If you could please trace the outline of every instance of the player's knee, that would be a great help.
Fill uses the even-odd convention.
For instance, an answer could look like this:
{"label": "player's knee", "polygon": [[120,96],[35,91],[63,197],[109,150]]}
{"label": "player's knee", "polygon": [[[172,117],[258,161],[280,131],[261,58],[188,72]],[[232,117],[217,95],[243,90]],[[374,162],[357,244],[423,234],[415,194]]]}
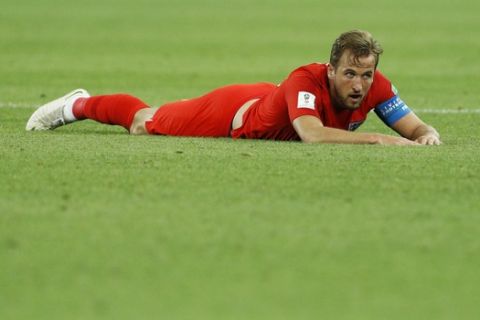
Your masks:
{"label": "player's knee", "polygon": [[129,131],[131,135],[139,135],[148,134],[145,124],[146,121],[152,118],[155,112],[155,109],[147,108],[138,111],[135,115]]}
{"label": "player's knee", "polygon": [[144,119],[137,119],[136,121],[134,120],[131,126],[129,131],[131,135],[141,135],[148,134],[148,133],[145,126],[145,121],[142,120]]}
{"label": "player's knee", "polygon": [[148,133],[144,127],[145,126],[136,125],[132,125],[130,128],[129,133],[132,135],[141,135],[146,134]]}

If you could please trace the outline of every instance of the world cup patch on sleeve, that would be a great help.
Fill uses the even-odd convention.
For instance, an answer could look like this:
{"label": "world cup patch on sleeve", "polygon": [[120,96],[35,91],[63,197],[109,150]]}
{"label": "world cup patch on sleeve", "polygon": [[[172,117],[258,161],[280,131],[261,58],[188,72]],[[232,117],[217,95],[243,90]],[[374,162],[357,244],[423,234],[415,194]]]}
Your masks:
{"label": "world cup patch on sleeve", "polygon": [[314,94],[308,92],[302,91],[301,90],[298,94],[298,99],[297,108],[305,108],[315,110],[315,100],[316,98]]}

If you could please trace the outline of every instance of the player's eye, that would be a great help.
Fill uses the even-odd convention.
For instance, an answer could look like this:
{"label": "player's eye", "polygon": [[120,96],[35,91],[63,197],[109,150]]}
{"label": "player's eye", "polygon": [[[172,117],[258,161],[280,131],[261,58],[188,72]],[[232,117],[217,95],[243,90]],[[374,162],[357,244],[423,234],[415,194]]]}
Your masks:
{"label": "player's eye", "polygon": [[345,74],[347,78],[351,78],[350,79],[355,77],[355,73],[350,71],[347,71]]}
{"label": "player's eye", "polygon": [[372,72],[367,72],[363,74],[364,77],[371,78],[373,74]]}

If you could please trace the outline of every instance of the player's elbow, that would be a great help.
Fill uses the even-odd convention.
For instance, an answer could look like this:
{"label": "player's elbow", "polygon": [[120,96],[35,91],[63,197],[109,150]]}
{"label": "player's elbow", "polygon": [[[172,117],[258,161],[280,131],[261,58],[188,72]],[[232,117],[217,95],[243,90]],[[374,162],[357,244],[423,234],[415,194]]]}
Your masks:
{"label": "player's elbow", "polygon": [[300,138],[303,143],[328,143],[329,141],[328,135],[326,131],[323,127],[319,128],[316,128],[316,130],[309,130],[303,131],[299,133]]}
{"label": "player's elbow", "polygon": [[301,116],[293,121],[292,124],[295,130],[303,143],[320,143],[324,142],[325,136],[325,129],[319,119],[315,117],[311,116]]}
{"label": "player's elbow", "polygon": [[301,141],[304,143],[320,143],[325,142],[322,138],[317,135],[311,134],[302,134],[300,137]]}

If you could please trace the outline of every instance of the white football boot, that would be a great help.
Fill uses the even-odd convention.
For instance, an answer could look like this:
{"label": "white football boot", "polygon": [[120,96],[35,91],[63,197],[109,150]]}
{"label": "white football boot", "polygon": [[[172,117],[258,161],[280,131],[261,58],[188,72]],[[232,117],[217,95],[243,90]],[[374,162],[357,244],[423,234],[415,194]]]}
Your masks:
{"label": "white football boot", "polygon": [[64,125],[69,122],[65,122],[64,112],[64,108],[67,104],[71,106],[76,99],[81,98],[86,98],[90,97],[89,93],[83,89],[77,89],[62,97],[41,106],[32,114],[27,123],[26,128],[27,131],[47,130],[52,130],[56,128]]}

